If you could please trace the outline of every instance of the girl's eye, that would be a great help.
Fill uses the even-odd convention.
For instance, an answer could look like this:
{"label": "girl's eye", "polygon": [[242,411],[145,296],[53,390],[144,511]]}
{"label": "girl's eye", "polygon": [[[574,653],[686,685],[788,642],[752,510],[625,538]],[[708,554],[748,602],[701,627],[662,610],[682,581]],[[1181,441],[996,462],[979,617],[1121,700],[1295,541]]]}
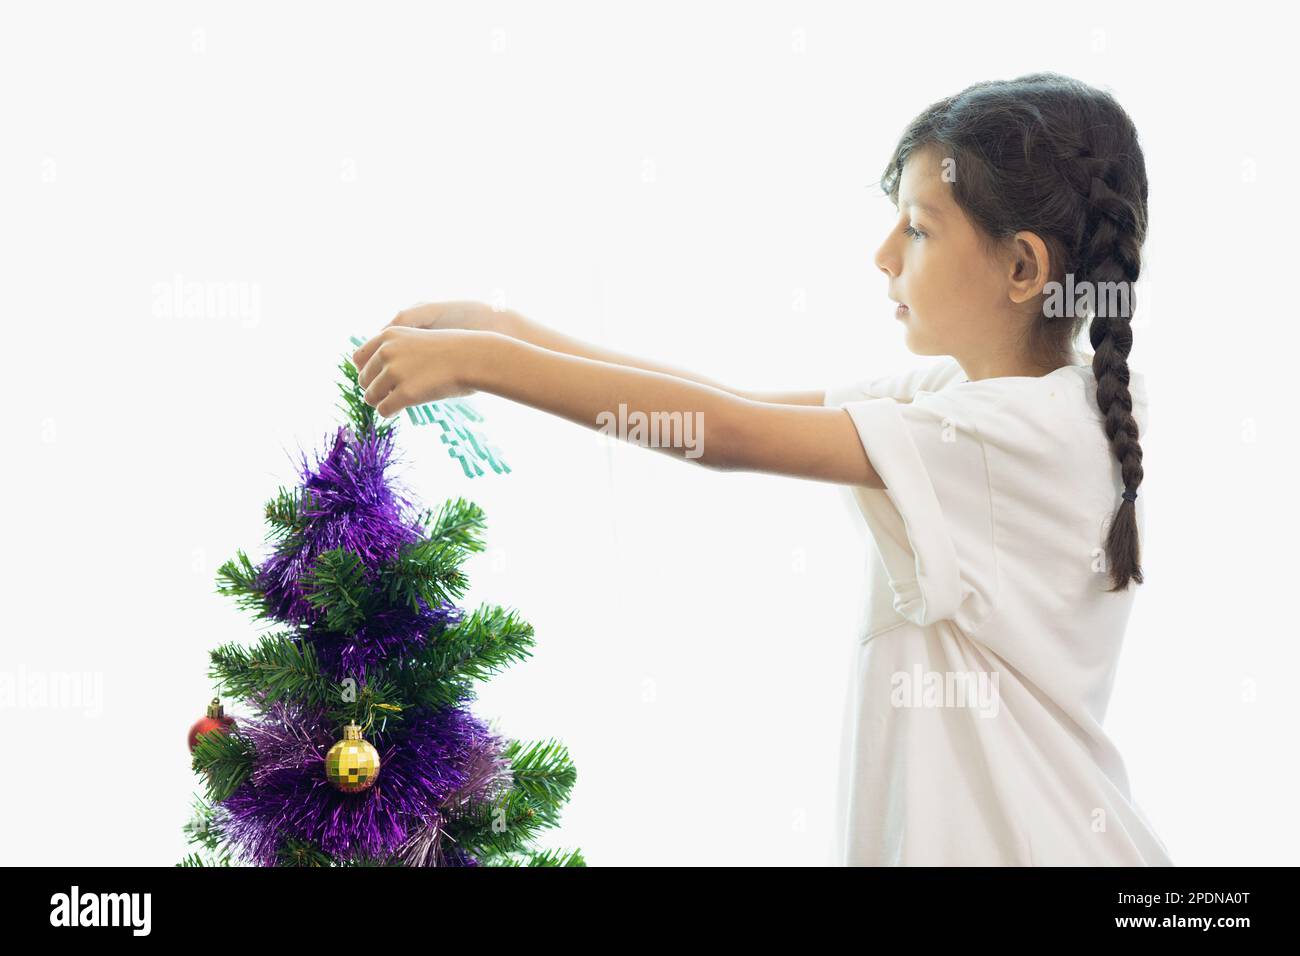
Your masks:
{"label": "girl's eye", "polygon": [[927,234],[915,229],[909,225],[904,230],[905,234],[913,237],[914,239],[923,237]]}

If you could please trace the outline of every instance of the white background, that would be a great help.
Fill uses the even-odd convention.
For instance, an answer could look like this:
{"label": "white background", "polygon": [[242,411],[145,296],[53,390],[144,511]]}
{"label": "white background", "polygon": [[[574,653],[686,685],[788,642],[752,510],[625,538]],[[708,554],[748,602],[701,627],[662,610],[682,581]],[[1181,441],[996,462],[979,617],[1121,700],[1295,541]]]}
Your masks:
{"label": "white background", "polygon": [[[1134,795],[1179,864],[1296,864],[1300,850],[1294,819],[1297,652],[1293,410],[1296,306],[1283,285],[1294,275],[1294,61],[1288,34],[1260,10],[1075,3],[1000,13],[984,5],[715,4],[162,4],[6,5],[0,19],[0,293],[10,370],[4,450],[3,647],[3,862],[168,865],[179,860],[193,792],[184,736],[211,696],[208,649],[256,635],[252,621],[214,591],[216,567],[240,547],[262,557],[262,505],[336,424],[335,367],[352,334],[367,336],[413,301],[466,298],[501,302],[561,331],[754,388],[822,388],[927,362],[907,353],[873,255],[893,218],[875,183],[905,122],[931,102],[977,81],[1051,68],[1112,90],[1138,123],[1151,181],[1150,230],[1131,364],[1146,374],[1153,407],[1144,449],[1145,571],[1106,723],[1127,763]],[[486,431],[515,472],[467,481],[428,431],[403,426],[401,479],[427,504],[466,494],[487,509],[490,551],[471,560],[469,599],[515,606],[537,628],[536,656],[484,686],[474,710],[514,737],[563,739],[580,770],[572,800],[546,845],[582,848],[591,864],[819,864],[829,860],[837,750],[866,543],[835,485],[760,475],[712,473],[491,396],[478,396]],[[157,289],[175,282],[236,285],[257,297],[243,310],[160,316]],[[86,674],[90,697],[37,705],[21,689]]]}

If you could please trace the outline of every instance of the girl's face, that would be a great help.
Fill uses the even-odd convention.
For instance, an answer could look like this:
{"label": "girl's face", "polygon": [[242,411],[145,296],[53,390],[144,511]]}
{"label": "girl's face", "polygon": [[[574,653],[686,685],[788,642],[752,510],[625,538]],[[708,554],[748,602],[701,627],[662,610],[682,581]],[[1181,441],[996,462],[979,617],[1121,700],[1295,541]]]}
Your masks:
{"label": "girl's face", "polygon": [[952,355],[972,379],[1015,370],[1018,360],[1012,341],[1020,330],[1014,304],[1026,290],[1023,280],[1015,281],[1013,261],[994,262],[979,241],[977,231],[951,196],[950,165],[932,147],[915,151],[906,161],[899,181],[897,222],[875,255],[875,264],[889,277],[889,298],[909,307],[898,315],[905,327],[907,348],[917,355]]}

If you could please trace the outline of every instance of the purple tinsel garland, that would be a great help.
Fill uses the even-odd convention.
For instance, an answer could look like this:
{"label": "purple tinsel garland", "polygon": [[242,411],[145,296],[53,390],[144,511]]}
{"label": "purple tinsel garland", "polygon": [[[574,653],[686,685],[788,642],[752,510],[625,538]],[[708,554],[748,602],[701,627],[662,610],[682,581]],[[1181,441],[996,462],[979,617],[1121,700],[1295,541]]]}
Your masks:
{"label": "purple tinsel garland", "polygon": [[431,628],[451,625],[462,619],[462,612],[447,601],[433,609],[420,600],[415,611],[407,605],[383,610],[352,635],[328,631],[320,624],[325,614],[307,601],[304,581],[320,553],[342,547],[357,555],[370,571],[397,556],[403,546],[423,539],[422,525],[409,499],[396,490],[385,472],[393,459],[393,431],[358,434],[348,425],[337,429],[331,449],[311,467],[303,455],[301,488],[311,497],[300,513],[306,528],[275,551],[257,570],[270,614],[276,620],[305,627],[325,672],[338,679],[349,676],[357,679],[386,658],[409,656],[423,644]]}
{"label": "purple tinsel garland", "polygon": [[378,612],[352,635],[310,627],[298,635],[313,645],[322,671],[339,680],[349,676],[364,685],[366,673],[372,673],[382,661],[410,656],[425,644],[432,628],[451,625],[463,619],[463,611],[447,603],[433,611],[421,603],[421,611],[413,613],[407,608]]}
{"label": "purple tinsel garland", "polygon": [[256,750],[256,766],[251,778],[224,802],[223,829],[245,860],[260,865],[276,865],[283,842],[289,838],[307,841],[340,861],[397,858],[409,865],[478,865],[472,856],[445,842],[443,820],[466,803],[491,799],[509,784],[509,764],[501,755],[503,740],[490,732],[484,723],[461,707],[448,707],[432,713],[411,714],[408,725],[377,746],[381,761],[380,776],[371,788],[355,795],[338,791],[324,777],[324,757],[341,732],[323,723],[321,711],[279,701],[262,718],[242,720],[239,732],[250,740]]}

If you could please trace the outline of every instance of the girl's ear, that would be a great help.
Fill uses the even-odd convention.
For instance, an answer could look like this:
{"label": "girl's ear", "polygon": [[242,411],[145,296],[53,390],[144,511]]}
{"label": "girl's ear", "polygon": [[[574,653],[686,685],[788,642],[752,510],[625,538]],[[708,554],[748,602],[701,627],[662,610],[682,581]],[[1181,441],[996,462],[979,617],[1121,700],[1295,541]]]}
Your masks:
{"label": "girl's ear", "polygon": [[1050,276],[1050,253],[1046,244],[1036,232],[1021,230],[1010,239],[1010,252],[1007,266],[1009,293],[1013,301],[1019,304],[1030,300],[1041,294]]}

